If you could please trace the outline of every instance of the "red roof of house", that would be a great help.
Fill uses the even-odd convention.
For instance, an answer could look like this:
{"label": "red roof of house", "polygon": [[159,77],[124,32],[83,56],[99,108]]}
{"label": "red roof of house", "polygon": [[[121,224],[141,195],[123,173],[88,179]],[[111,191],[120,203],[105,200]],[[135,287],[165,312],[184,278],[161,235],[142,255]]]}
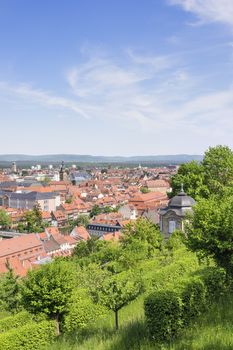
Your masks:
{"label": "red roof of house", "polygon": [[16,254],[22,251],[27,250],[34,248],[43,248],[42,244],[35,234],[31,233],[33,234],[28,234],[13,238],[0,241],[0,258],[6,257],[11,255]]}
{"label": "red roof of house", "polygon": [[88,232],[84,226],[76,226],[72,232],[75,232],[74,233],[74,234],[72,233],[72,235],[73,237],[78,239],[85,240],[85,241],[91,238],[90,237],[90,236]]}

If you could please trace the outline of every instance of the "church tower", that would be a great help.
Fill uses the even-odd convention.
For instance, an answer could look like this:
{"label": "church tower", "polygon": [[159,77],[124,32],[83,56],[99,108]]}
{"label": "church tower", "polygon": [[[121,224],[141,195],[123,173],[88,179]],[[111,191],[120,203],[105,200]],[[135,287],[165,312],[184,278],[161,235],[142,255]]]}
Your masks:
{"label": "church tower", "polygon": [[60,181],[64,181],[64,161],[62,161],[59,173],[59,177]]}

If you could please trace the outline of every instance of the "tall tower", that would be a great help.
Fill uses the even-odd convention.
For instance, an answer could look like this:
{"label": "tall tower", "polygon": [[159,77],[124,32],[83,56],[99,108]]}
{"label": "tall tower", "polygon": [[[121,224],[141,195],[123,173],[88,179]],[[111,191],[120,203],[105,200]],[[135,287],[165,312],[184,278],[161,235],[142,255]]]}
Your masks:
{"label": "tall tower", "polygon": [[61,166],[59,173],[59,177],[60,181],[63,181],[64,179],[64,161],[62,161]]}
{"label": "tall tower", "polygon": [[15,162],[13,162],[12,165],[11,169],[12,173],[16,173],[17,171],[17,167]]}

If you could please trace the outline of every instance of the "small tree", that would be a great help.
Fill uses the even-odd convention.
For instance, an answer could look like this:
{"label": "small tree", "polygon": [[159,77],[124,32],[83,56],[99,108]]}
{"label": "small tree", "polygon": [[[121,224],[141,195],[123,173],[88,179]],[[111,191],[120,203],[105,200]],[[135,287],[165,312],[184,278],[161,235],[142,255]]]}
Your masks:
{"label": "small tree", "polygon": [[90,216],[91,218],[99,214],[101,214],[102,210],[101,209],[98,205],[95,204],[92,208],[90,214]]}
{"label": "small tree", "polygon": [[125,226],[123,233],[122,244],[124,248],[130,249],[130,245],[136,241],[145,244],[147,248],[146,251],[146,258],[152,257],[155,251],[161,248],[162,241],[162,237],[159,229],[157,225],[155,225],[150,221],[146,219],[142,218],[136,221]]}
{"label": "small tree", "polygon": [[35,205],[32,210],[26,212],[26,213],[24,216],[24,220],[26,223],[26,224],[25,228],[26,232],[42,232],[45,226],[43,222],[41,209],[39,205]]}
{"label": "small tree", "polygon": [[140,192],[144,194],[148,193],[151,191],[146,187],[140,187]]}
{"label": "small tree", "polygon": [[143,288],[141,277],[136,275],[129,271],[125,271],[115,275],[113,275],[105,279],[101,285],[96,292],[98,297],[97,296],[97,300],[103,305],[114,312],[115,316],[115,327],[117,331],[119,327],[118,313],[123,307],[127,305],[133,300],[142,292]]}
{"label": "small tree", "polygon": [[74,223],[76,227],[77,226],[82,226],[87,227],[87,225],[88,225],[90,221],[88,216],[86,215],[79,215],[77,219],[76,219]]}
{"label": "small tree", "polygon": [[46,314],[50,318],[56,320],[57,326],[57,333],[60,334],[60,323],[67,310],[67,305],[75,286],[75,273],[72,264],[69,262],[58,260],[43,266],[38,270],[33,270],[28,273],[27,277],[24,281],[22,287],[22,296],[24,307],[30,312],[35,314],[42,313]]}
{"label": "small tree", "polygon": [[7,212],[5,210],[1,209],[0,210],[0,227],[4,229],[9,228],[11,225],[11,219]]}
{"label": "small tree", "polygon": [[6,265],[8,272],[3,275],[0,280],[0,298],[3,310],[4,309],[10,312],[15,312],[19,309],[20,305],[20,289],[18,280],[18,276],[15,275],[9,263],[7,261]]}

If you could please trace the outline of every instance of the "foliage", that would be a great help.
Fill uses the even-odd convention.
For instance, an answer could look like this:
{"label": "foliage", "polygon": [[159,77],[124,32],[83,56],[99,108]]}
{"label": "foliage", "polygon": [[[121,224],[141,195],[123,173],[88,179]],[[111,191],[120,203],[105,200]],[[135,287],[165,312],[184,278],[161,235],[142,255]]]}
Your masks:
{"label": "foliage", "polygon": [[1,309],[11,312],[16,312],[20,307],[20,292],[18,278],[14,273],[12,268],[10,266],[8,262],[6,265],[8,270],[5,274],[1,276],[0,281],[0,301]]}
{"label": "foliage", "polygon": [[13,316],[9,316],[4,318],[0,320],[0,333],[1,333],[5,332],[14,328],[17,328],[31,321],[32,319],[32,315],[25,311],[23,311]]}
{"label": "foliage", "polygon": [[52,342],[55,337],[55,327],[54,322],[48,321],[44,321],[39,323],[32,322],[17,328],[9,331],[5,333],[0,334],[0,349],[5,350],[30,350],[34,349],[36,350],[40,350],[42,346],[44,346]]}
{"label": "foliage", "polygon": [[147,327],[148,328],[150,337],[158,341],[170,340],[181,330],[182,326],[182,302],[179,296],[175,292],[171,291],[161,291],[147,297],[145,301],[145,312]]}
{"label": "foliage", "polygon": [[210,147],[205,153],[204,158],[202,163],[205,171],[205,181],[211,193],[215,193],[220,194],[224,191],[224,187],[233,185],[233,151],[229,147],[220,145],[215,147]]}
{"label": "foliage", "polygon": [[135,244],[144,245],[145,252],[144,259],[153,257],[156,252],[161,249],[162,237],[160,233],[159,228],[147,219],[141,218],[134,223],[130,223],[126,225],[123,231],[123,235],[122,244],[123,248],[130,254],[130,250],[135,251]]}
{"label": "foliage", "polygon": [[92,208],[90,212],[90,216],[91,218],[100,214],[101,214],[102,210],[101,209],[98,205],[95,204]]}
{"label": "foliage", "polygon": [[144,194],[148,193],[151,191],[146,187],[142,187],[144,186],[140,187],[140,192]]}
{"label": "foliage", "polygon": [[7,212],[3,209],[0,209],[0,227],[4,229],[9,228],[11,225],[11,219]]}
{"label": "foliage", "polygon": [[43,313],[52,319],[56,319],[58,326],[67,309],[67,305],[72,294],[75,284],[75,279],[76,275],[71,263],[66,261],[56,260],[54,262],[44,265],[38,270],[33,270],[28,273],[27,278],[23,281],[22,292],[23,303],[26,309],[34,314]]}
{"label": "foliage", "polygon": [[184,185],[184,190],[192,197],[197,200],[201,198],[207,198],[213,194],[217,194],[221,196],[224,192],[226,187],[232,186],[233,182],[233,151],[229,147],[220,145],[215,147],[210,147],[205,153],[203,160],[200,164],[194,161],[181,165],[176,175],[173,176],[171,180],[171,184],[173,191],[168,195],[172,197],[177,194],[180,190],[182,182]]}
{"label": "foliage", "polygon": [[226,281],[226,277],[221,269],[206,268],[202,272],[181,280],[175,285],[171,285],[164,289],[153,293],[145,299],[145,312],[148,330],[151,338],[160,341],[170,341],[173,337],[177,336],[183,327],[187,326],[192,322],[210,305],[217,299],[214,296],[214,286],[213,281],[215,281],[218,292],[221,292],[217,296],[218,299],[227,290]]}
{"label": "foliage", "polygon": [[95,322],[99,322],[97,321],[106,314],[106,310],[101,306],[97,304],[93,303],[93,301],[86,291],[85,289],[79,289],[74,292],[68,304],[67,313],[64,318],[63,329],[65,333],[71,333],[73,332],[87,329],[94,325]]}
{"label": "foliage", "polygon": [[67,198],[65,201],[66,204],[71,204],[73,200],[73,199],[72,195],[71,197]]}
{"label": "foliage", "polygon": [[179,168],[177,174],[172,177],[171,182],[172,192],[168,194],[170,198],[176,195],[180,192],[182,183],[184,185],[184,189],[186,193],[195,199],[202,197],[207,197],[209,193],[208,187],[205,183],[205,170],[202,164],[195,161],[191,161],[191,162],[183,164]]}
{"label": "foliage", "polygon": [[42,214],[41,209],[39,205],[35,205],[32,210],[26,212],[23,218],[23,221],[27,223],[25,224],[21,223],[17,226],[21,233],[22,232],[34,233],[39,232],[43,232],[45,225],[43,222],[42,218]]}
{"label": "foliage", "polygon": [[207,200],[200,200],[194,208],[194,214],[190,219],[190,224],[186,227],[187,241],[187,245],[192,251],[196,251],[203,256],[212,256],[220,267],[224,267],[231,276],[233,272],[233,252],[232,248],[233,238],[233,195],[229,196],[225,196],[220,199],[219,197],[212,197]]}
{"label": "foliage", "polygon": [[131,272],[125,271],[118,274],[112,275],[105,279],[100,287],[96,292],[96,298],[99,302],[101,304],[105,306],[110,310],[114,311],[115,315],[115,326],[118,330],[118,311],[128,304],[129,302],[133,300],[142,292],[143,288],[141,277]]}
{"label": "foliage", "polygon": [[77,219],[74,221],[74,225],[77,226],[82,226],[87,227],[88,223],[89,225],[90,219],[89,221],[89,216],[85,215],[79,215]]}

